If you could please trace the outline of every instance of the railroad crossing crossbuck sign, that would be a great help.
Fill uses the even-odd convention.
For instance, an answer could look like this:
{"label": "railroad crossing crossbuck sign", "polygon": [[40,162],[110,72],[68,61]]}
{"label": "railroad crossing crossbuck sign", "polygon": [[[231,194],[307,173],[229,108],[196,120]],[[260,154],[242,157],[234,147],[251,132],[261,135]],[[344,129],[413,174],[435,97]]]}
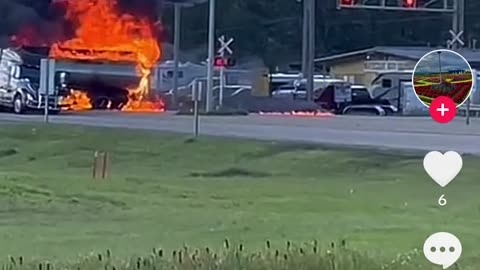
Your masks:
{"label": "railroad crossing crossbuck sign", "polygon": [[453,39],[448,41],[448,46],[451,47],[458,42],[461,46],[464,46],[465,44],[461,38],[462,34],[463,36],[463,31],[456,33],[452,30],[450,30],[449,33],[451,34],[452,38]]}
{"label": "railroad crossing crossbuck sign", "polygon": [[223,35],[217,40],[219,41],[221,46],[219,50],[218,51],[219,54],[223,56],[226,50],[229,54],[232,54],[233,52],[229,46],[230,45],[233,43],[234,39],[232,38],[231,38],[227,41],[225,41],[225,37]]}

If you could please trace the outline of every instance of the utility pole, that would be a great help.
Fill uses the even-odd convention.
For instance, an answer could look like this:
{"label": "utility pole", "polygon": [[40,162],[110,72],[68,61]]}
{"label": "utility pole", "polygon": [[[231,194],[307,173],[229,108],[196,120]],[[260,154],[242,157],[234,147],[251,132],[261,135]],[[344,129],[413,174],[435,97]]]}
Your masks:
{"label": "utility pole", "polygon": [[175,104],[175,108],[176,106],[177,99],[178,93],[178,76],[179,62],[179,58],[178,53],[179,55],[180,41],[180,37],[181,29],[180,31],[181,23],[181,8],[180,4],[174,4],[174,43],[173,60],[174,64],[173,71],[173,99],[172,104]]}
{"label": "utility pole", "polygon": [[[453,32],[458,33],[459,29],[458,25],[459,19],[459,0],[454,0],[453,5],[454,11],[452,15],[452,28]],[[458,43],[453,39],[451,44],[451,48],[452,50],[456,50],[458,47]]]}
{"label": "utility pole", "polygon": [[302,66],[301,64],[302,79],[306,79],[307,71],[308,48],[308,25],[309,21],[308,14],[309,16],[307,1],[309,0],[302,0],[303,13],[302,17],[303,21],[302,26]]}
{"label": "utility pole", "polygon": [[[458,6],[459,31],[463,33],[464,33],[465,29],[464,23],[465,21],[465,0],[456,0],[459,1]],[[466,103],[466,125],[470,125],[470,114],[471,96],[471,92],[467,99]],[[472,83],[473,85],[473,80],[476,80],[476,78],[472,78]]]}
{"label": "utility pole", "polygon": [[[454,12],[452,18],[452,29],[454,33],[453,38],[451,42],[451,49],[456,50],[460,49],[463,45],[459,40],[462,40],[462,36],[464,35],[465,5],[465,0],[454,0]],[[470,125],[470,112],[471,98],[469,95],[466,102],[466,125]],[[474,77],[473,80],[477,80]],[[457,35],[458,37],[454,36]]]}
{"label": "utility pole", "polygon": [[308,55],[307,76],[306,91],[307,101],[313,101],[314,81],[314,75],[315,69],[314,65],[315,51],[315,8],[315,0],[308,0]]}
{"label": "utility pole", "polygon": [[459,31],[464,32],[465,30],[464,24],[465,20],[465,0],[458,0],[459,2],[459,16],[458,14],[459,20]]}
{"label": "utility pole", "polygon": [[208,43],[208,47],[207,78],[206,101],[206,111],[209,112],[212,110],[213,100],[213,83],[214,53],[215,39],[214,41],[215,33],[215,0],[209,0],[209,24]]}
{"label": "utility pole", "polygon": [[462,36],[464,36],[465,32],[464,24],[465,18],[465,0],[454,0],[453,4],[454,11],[453,9],[452,22],[452,30],[451,32],[452,36],[452,40],[448,41],[450,42],[450,46],[452,50],[456,50],[462,47],[464,44],[462,40]]}

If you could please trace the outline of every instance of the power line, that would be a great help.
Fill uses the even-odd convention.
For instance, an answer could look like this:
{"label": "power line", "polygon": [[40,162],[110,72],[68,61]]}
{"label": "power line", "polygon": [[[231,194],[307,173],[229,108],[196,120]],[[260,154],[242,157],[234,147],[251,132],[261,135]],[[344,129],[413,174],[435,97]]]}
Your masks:
{"label": "power line", "polygon": [[[435,19],[440,19],[448,17],[449,15],[441,14],[441,13],[433,15],[418,16],[418,12],[416,16],[411,16],[399,18],[383,19],[379,18],[376,23],[379,24],[385,24],[401,22],[406,22],[421,21]],[[301,16],[288,16],[290,17],[285,17],[266,20],[261,21],[258,23],[262,26],[271,26],[273,25],[291,22],[296,22],[301,23]],[[346,25],[354,23],[363,23],[370,19],[357,19],[353,20],[352,19],[339,22],[338,20],[328,20],[328,26]],[[242,26],[227,27],[223,27],[219,26],[216,31],[231,31],[235,30],[248,29],[248,27]],[[466,15],[471,16],[480,15],[480,12],[475,10],[470,9],[470,10],[466,12]],[[203,28],[194,29],[191,31],[201,34],[205,34],[207,31]]]}
{"label": "power line", "polygon": [[[441,15],[433,16],[419,16],[411,18],[404,18],[386,19],[380,20],[375,23],[379,24],[386,24],[402,22],[408,22],[429,20],[436,19],[443,19]],[[279,18],[261,22],[260,24],[263,26],[270,26],[283,23],[290,22],[300,22],[301,18],[297,16],[290,16],[292,17]],[[346,25],[359,24],[365,23],[368,19],[357,19],[355,20],[346,20],[341,22],[337,21],[332,21],[328,22],[328,26]],[[248,27],[242,26],[238,26],[234,27],[218,27],[217,31],[223,32],[237,30],[248,29]],[[203,34],[208,32],[202,28],[196,29],[190,30],[198,34]]]}
{"label": "power line", "polygon": [[[393,23],[406,22],[423,21],[435,19],[442,19],[447,17],[451,15],[439,14],[434,15],[418,16],[411,16],[399,18],[383,19],[378,19],[375,23],[383,25]],[[296,22],[301,23],[301,16],[291,16],[266,20],[259,22],[260,26],[271,26],[284,23],[292,22]],[[355,24],[364,23],[370,19],[357,19],[353,20],[348,20],[343,21],[333,20],[329,20],[328,23],[329,26],[333,26]],[[241,26],[227,27],[223,27],[219,26],[216,30],[222,32],[247,29],[249,27]],[[203,27],[201,28],[190,30],[198,34],[206,34],[207,30]],[[480,12],[475,10],[470,9],[469,11],[466,11],[466,15],[471,16],[480,15]],[[478,4],[480,5],[480,0]]]}

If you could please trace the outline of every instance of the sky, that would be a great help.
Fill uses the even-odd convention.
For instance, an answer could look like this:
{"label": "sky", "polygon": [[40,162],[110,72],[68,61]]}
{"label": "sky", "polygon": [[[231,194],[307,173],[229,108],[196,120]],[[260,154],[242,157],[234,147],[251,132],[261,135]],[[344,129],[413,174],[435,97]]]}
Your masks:
{"label": "sky", "polygon": [[[440,55],[441,58],[442,72],[445,72],[451,70],[469,70],[469,66],[461,57],[454,53],[446,51],[442,51]],[[418,64],[415,73],[439,73],[439,56],[437,52],[433,52],[425,56]]]}

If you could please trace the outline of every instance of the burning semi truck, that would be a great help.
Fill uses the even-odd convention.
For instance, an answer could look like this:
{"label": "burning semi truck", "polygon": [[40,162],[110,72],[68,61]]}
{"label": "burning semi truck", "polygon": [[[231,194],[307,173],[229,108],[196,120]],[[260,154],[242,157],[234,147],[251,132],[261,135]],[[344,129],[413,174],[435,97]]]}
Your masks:
{"label": "burning semi truck", "polygon": [[154,30],[154,24],[146,18],[131,15],[120,11],[116,0],[88,0],[82,1],[66,0],[52,2],[60,3],[65,10],[64,19],[74,31],[68,36],[52,42],[45,46],[33,46],[36,37],[24,36],[20,33],[12,38],[18,46],[15,50],[20,56],[24,65],[39,67],[41,58],[52,58],[56,60],[56,70],[67,74],[64,83],[68,93],[59,99],[60,107],[73,110],[96,109],[116,109],[126,111],[163,111],[165,106],[163,102],[150,91],[150,77],[152,70],[161,56],[161,51]]}
{"label": "burning semi truck", "polygon": [[[143,78],[138,73],[135,63],[102,61],[95,60],[83,61],[72,59],[56,59],[56,65],[54,95],[49,96],[49,105],[51,113],[56,113],[61,110],[107,109],[129,111],[163,111],[165,107],[163,101],[154,95],[149,93],[149,78]],[[42,58],[49,58],[50,47],[19,47],[13,48],[0,49],[0,106],[13,109],[16,114],[31,110],[44,109],[44,102],[39,92],[40,78],[40,63]],[[148,82],[142,82],[142,79]]]}

